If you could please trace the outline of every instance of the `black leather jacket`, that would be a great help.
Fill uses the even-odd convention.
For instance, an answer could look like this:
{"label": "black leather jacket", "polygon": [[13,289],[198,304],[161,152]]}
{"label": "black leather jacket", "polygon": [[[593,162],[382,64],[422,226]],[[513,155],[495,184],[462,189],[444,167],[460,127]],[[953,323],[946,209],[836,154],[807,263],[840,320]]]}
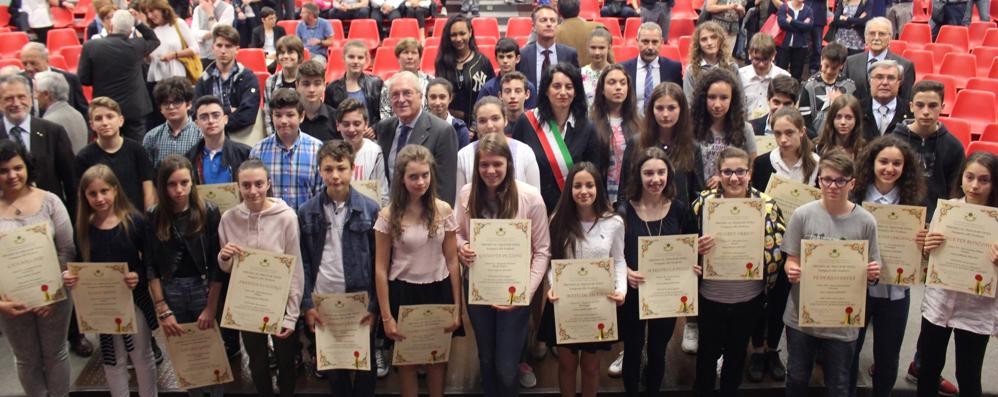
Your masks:
{"label": "black leather jacket", "polygon": [[143,259],[145,263],[148,279],[170,279],[177,268],[182,254],[181,249],[186,249],[195,263],[202,276],[212,281],[225,282],[229,275],[218,270],[217,256],[220,250],[218,231],[221,216],[218,208],[215,204],[206,201],[206,218],[201,233],[189,236],[181,236],[188,234],[186,230],[179,231],[174,228],[170,240],[160,241],[155,234],[155,217],[158,206],[152,208],[147,215],[150,220],[149,235],[146,239],[146,246]]}
{"label": "black leather jacket", "polygon": [[[370,74],[364,73],[360,78],[358,82],[367,100],[368,118],[368,125],[374,126],[380,119],[380,114],[379,107],[381,103],[381,94],[384,83],[379,77]],[[325,90],[325,103],[334,109],[337,109],[340,103],[348,98],[346,87],[346,77],[343,77],[330,83]]]}

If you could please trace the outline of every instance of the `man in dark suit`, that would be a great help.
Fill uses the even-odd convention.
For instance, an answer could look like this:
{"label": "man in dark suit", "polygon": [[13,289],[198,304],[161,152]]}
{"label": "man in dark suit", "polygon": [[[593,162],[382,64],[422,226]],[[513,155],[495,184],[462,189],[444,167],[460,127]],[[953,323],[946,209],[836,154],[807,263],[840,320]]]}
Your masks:
{"label": "man in dark suit", "polygon": [[[272,30],[273,34],[273,45],[276,47],[278,40],[287,34],[284,28],[276,24],[277,20],[276,11],[272,8],[264,6],[260,12],[260,19],[263,23],[252,30],[249,48],[264,48],[266,43],[265,36],[265,30]],[[272,54],[267,54],[267,58],[268,64],[272,61],[276,60],[276,52]]]}
{"label": "man in dark suit", "polygon": [[863,124],[864,134],[867,141],[894,131],[897,125],[910,115],[909,106],[909,100],[901,98],[899,94],[901,82],[902,68],[898,62],[891,60],[878,61],[872,65],[869,73],[870,77],[868,83],[873,90],[871,97],[861,101],[863,112]]}
{"label": "man in dark suit", "polygon": [[49,66],[49,56],[47,48],[43,44],[36,42],[30,42],[23,47],[20,53],[20,57],[21,61],[24,66],[25,74],[29,79],[33,79],[36,73],[47,71],[52,71],[61,74],[66,80],[70,89],[68,103],[83,115],[88,114],[88,104],[82,90],[82,86],[78,77],[72,73]]}
{"label": "man in dark suit", "polygon": [[558,13],[551,6],[539,6],[533,11],[532,16],[536,41],[521,48],[521,61],[518,65],[518,71],[525,74],[530,82],[538,87],[540,82],[543,70],[562,62],[567,62],[579,68],[577,51],[571,47],[555,43],[559,18]]}
{"label": "man in dark suit", "polygon": [[876,17],[867,22],[864,35],[866,44],[870,47],[869,51],[852,55],[847,58],[844,74],[855,82],[856,88],[854,95],[862,102],[870,97],[869,68],[875,62],[885,60],[894,60],[903,67],[903,73],[900,92],[901,102],[908,103],[911,98],[911,89],[915,81],[915,70],[912,62],[889,50],[889,45],[894,33],[893,26],[889,20],[883,17]]}
{"label": "man in dark suit", "polygon": [[437,188],[438,198],[453,205],[456,196],[457,136],[453,127],[447,122],[436,117],[423,109],[423,94],[419,78],[411,72],[401,71],[391,78],[389,94],[394,117],[380,121],[374,128],[385,159],[386,173],[390,182],[395,177],[402,177],[394,172],[396,158],[399,151],[407,144],[418,144],[426,147],[431,151],[436,162]]}
{"label": "man in dark suit", "polygon": [[[141,142],[146,131],[145,117],[154,110],[147,88],[143,71],[144,58],[159,46],[160,42],[151,28],[142,23],[137,24],[128,10],[118,10],[113,14],[109,34],[105,39],[88,41],[84,44],[78,66],[78,74],[82,84],[93,86],[93,97],[107,96],[120,103],[125,120],[121,130],[125,137]],[[142,37],[130,38],[133,27]]]}
{"label": "man in dark suit", "polygon": [[621,63],[634,85],[638,109],[644,109],[646,99],[650,97],[654,88],[663,82],[672,82],[682,86],[682,67],[680,63],[660,56],[660,47],[662,43],[662,34],[661,27],[653,22],[646,22],[640,25],[637,35],[640,57]]}

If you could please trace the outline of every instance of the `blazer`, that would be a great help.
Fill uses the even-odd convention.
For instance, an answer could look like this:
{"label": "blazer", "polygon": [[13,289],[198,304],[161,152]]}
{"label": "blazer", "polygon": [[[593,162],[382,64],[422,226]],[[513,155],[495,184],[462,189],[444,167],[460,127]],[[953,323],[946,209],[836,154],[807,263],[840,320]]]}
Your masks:
{"label": "blazer", "polygon": [[[881,136],[876,119],[876,111],[873,106],[872,98],[868,98],[861,101],[861,108],[864,114],[863,119],[864,138],[868,142],[875,138]],[[907,118],[912,118],[908,101],[904,100],[899,96],[897,99],[897,103],[893,117],[885,130],[884,134],[888,134],[894,131],[898,124]]]}
{"label": "blazer", "polygon": [[[520,50],[521,56],[521,60],[517,66],[517,70],[526,75],[529,82],[533,83],[536,87],[540,88],[540,82],[536,81],[537,65],[537,43],[532,43],[527,45]],[[552,65],[556,63],[565,62],[570,63],[576,67],[580,67],[577,53],[575,49],[561,44],[555,44],[555,48],[557,59]]]}
{"label": "blazer", "polygon": [[[431,151],[435,160],[438,179],[437,184],[437,197],[453,206],[456,195],[457,143],[456,133],[452,125],[433,115],[427,110],[422,110],[416,120],[408,138],[407,144],[420,144]],[[398,116],[379,121],[374,128],[380,146],[385,157],[385,174],[387,179],[391,180],[391,174],[388,159],[399,123]]]}
{"label": "blazer", "polygon": [[839,18],[844,15],[845,2],[841,1],[836,2],[833,18],[829,25],[829,30],[825,37],[831,39],[825,41],[834,41],[835,34],[838,29],[852,29],[856,31],[859,37],[863,37],[865,26],[868,20],[872,18],[871,11],[870,2],[866,0],[860,0],[857,9],[853,15],[845,15],[847,17],[844,21]]}
{"label": "blazer", "polygon": [[83,46],[78,68],[79,79],[82,84],[93,86],[93,97],[108,96],[118,102],[126,119],[136,119],[144,117],[153,111],[153,106],[146,84],[145,73],[143,72],[144,58],[159,46],[160,42],[153,30],[143,23],[139,23],[134,27],[142,37],[131,38],[123,34],[110,34],[104,39],[87,41]]}
{"label": "blazer", "polygon": [[[265,42],[264,27],[261,25],[254,28],[251,34],[250,48],[263,48]],[[278,40],[287,34],[286,33],[283,27],[276,25],[273,27],[274,37],[274,41],[275,47]]]}
{"label": "blazer", "polygon": [[556,43],[570,47],[577,51],[579,65],[586,65],[591,63],[588,52],[588,39],[592,31],[596,28],[603,26],[595,22],[590,22],[578,17],[573,18],[566,18],[557,28],[556,39]]}
{"label": "blazer", "polygon": [[[786,33],[783,42],[776,44],[781,48],[803,48],[807,47],[810,36],[810,32],[815,23],[815,17],[813,11],[805,1],[801,10],[792,21],[788,22],[786,18],[790,12],[789,3],[785,3],[778,8],[777,13],[777,21],[780,28]],[[810,21],[804,22],[809,19]]]}
{"label": "blazer", "polygon": [[[853,80],[856,86],[856,90],[853,95],[862,102],[870,98],[871,94],[869,83],[868,67],[869,51],[848,56],[843,73],[849,78]],[[889,50],[884,58],[896,61],[903,67],[903,74],[899,94],[899,101],[904,102],[906,107],[911,98],[911,89],[915,82],[915,69],[913,63],[909,60]]]}
{"label": "blazer", "polygon": [[[660,82],[672,82],[682,86],[683,82],[682,67],[680,63],[661,56],[658,57]],[[638,82],[637,77],[638,57],[630,60],[626,61],[621,64],[632,81],[635,85],[640,84],[644,82]]]}
{"label": "blazer", "polygon": [[[67,209],[72,213],[76,202],[77,179],[75,169],[75,156],[72,150],[72,146],[66,131],[63,126],[41,118],[31,116],[30,121],[30,153],[33,158],[34,166],[33,177],[38,188],[52,193],[59,197],[66,205]],[[10,139],[7,133],[0,122],[0,139]]]}
{"label": "blazer", "polygon": [[69,86],[69,97],[67,102],[82,115],[88,115],[88,102],[84,95],[79,77],[75,74],[59,69],[50,66],[51,71],[61,74],[66,80]]}

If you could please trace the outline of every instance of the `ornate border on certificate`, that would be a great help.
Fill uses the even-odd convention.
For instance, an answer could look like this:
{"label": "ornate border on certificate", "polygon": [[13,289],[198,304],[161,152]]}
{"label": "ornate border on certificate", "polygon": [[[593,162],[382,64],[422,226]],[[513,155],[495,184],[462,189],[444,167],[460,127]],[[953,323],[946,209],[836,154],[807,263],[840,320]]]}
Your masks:
{"label": "ornate border on certificate", "polygon": [[[531,219],[470,219],[470,243],[477,253],[478,261],[469,270],[469,287],[468,303],[482,305],[501,305],[524,306],[530,305],[526,293],[529,287],[530,277],[530,262],[532,257],[531,244]],[[514,240],[519,240],[519,245],[527,245],[524,247],[512,246]],[[491,236],[482,236],[487,230],[492,230]],[[499,251],[484,252],[489,247]],[[493,243],[486,243],[482,241],[492,241]]]}
{"label": "ornate border on certificate", "polygon": [[[243,249],[242,253],[234,257],[230,285],[238,285],[243,288],[229,289],[223,309],[222,327],[252,332],[276,334],[280,331],[285,312],[287,296],[291,283],[293,268],[296,264],[297,257],[293,256],[250,249]],[[259,323],[253,324],[247,323],[234,312],[233,291],[244,291],[247,285],[258,284],[260,282],[242,282],[242,271],[246,266],[251,256],[264,256],[259,261],[258,265],[265,268],[273,265],[286,270],[288,274],[281,274],[282,282],[281,288],[285,291],[280,306],[280,310],[277,310],[277,303],[274,302],[270,312],[260,312],[256,310],[243,309],[238,311],[248,312],[252,311],[260,315]]]}
{"label": "ornate border on certificate", "polygon": [[36,308],[65,300],[67,296],[62,280],[59,260],[47,221],[0,232],[0,267],[0,292],[13,300],[22,302],[29,308]]}
{"label": "ornate border on certificate", "polygon": [[[800,327],[861,327],[865,324],[866,292],[866,265],[868,261],[868,242],[864,240],[802,240],[802,246],[800,295],[798,313]],[[817,259],[819,252],[823,257]]]}
{"label": "ornate border on certificate", "polygon": [[644,236],[639,237],[639,247],[638,270],[645,276],[645,283],[638,287],[639,319],[647,319],[692,316],[697,316],[698,276],[691,270],[698,258],[697,251],[698,237],[695,233],[687,235],[657,236],[652,237]]}
{"label": "ornate border on certificate", "polygon": [[[593,342],[614,341],[618,339],[616,323],[616,306],[605,297],[613,292],[613,267],[611,258],[593,259],[558,260],[552,261],[554,280],[554,287],[560,299],[554,303],[556,334],[557,344],[567,344]],[[592,311],[608,311],[612,308],[612,313],[599,313],[599,320],[583,320],[587,325],[570,326],[566,328],[564,321],[558,321],[563,315],[563,310],[579,309],[579,302],[601,299],[607,302],[599,301],[587,308]],[[560,288],[565,279],[577,277],[594,285],[576,288],[563,288],[579,295],[574,298]],[[574,323],[578,321],[568,320]],[[591,315],[595,313],[585,313]]]}
{"label": "ornate border on certificate", "polygon": [[998,272],[989,260],[990,252],[989,244],[998,237],[998,209],[989,207],[939,199],[934,216],[931,229],[943,233],[946,237],[946,243],[932,252],[929,256],[926,285],[979,296],[995,297],[995,283]]}
{"label": "ornate border on certificate", "polygon": [[[921,264],[922,255],[914,239],[916,232],[921,230],[924,224],[926,208],[920,206],[888,205],[865,202],[862,207],[872,214],[877,221],[879,251],[882,259],[880,282],[886,284],[911,286],[920,283],[924,277]],[[897,236],[903,233],[910,233],[906,236]]]}
{"label": "ornate border on certificate", "polygon": [[[441,330],[446,327],[454,316],[456,305],[409,305],[399,307],[398,319],[399,331],[406,335],[406,340],[396,342],[392,362],[396,365],[410,365],[443,363],[448,362],[452,333],[445,333]],[[407,320],[420,315],[425,318],[440,317],[441,322],[446,315],[448,324],[439,324],[442,328],[431,328],[432,335],[413,335],[403,328],[407,328]],[[418,346],[409,350],[410,343],[420,343],[422,342],[440,342],[439,346],[428,348],[424,346]]]}

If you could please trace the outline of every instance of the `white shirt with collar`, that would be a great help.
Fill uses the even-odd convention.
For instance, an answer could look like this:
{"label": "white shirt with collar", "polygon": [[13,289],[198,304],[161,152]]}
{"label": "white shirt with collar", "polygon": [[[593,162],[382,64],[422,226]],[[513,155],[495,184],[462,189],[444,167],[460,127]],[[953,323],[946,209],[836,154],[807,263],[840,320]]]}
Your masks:
{"label": "white shirt with collar", "polygon": [[652,74],[653,83],[653,87],[659,86],[657,85],[661,83],[661,74],[659,61],[659,57],[656,57],[652,62],[648,63],[644,62],[639,56],[637,62],[637,67],[634,84],[636,88],[636,96],[638,109],[643,109],[644,105],[645,91],[644,93],[646,74],[648,70],[646,66],[650,65]]}
{"label": "white shirt with collar", "polygon": [[[539,124],[544,135],[542,139],[546,139],[548,143],[553,149],[558,147],[558,146],[554,137],[554,132],[551,128],[552,123],[544,122]],[[566,159],[564,158],[561,150],[552,150],[554,156],[563,177],[567,178],[569,171]],[[564,130],[558,131],[561,138],[564,139],[568,130],[574,127],[575,122],[574,117],[570,112]],[[540,121],[539,109],[535,109],[533,110],[535,116]]]}
{"label": "white shirt with collar", "polygon": [[[874,99],[871,101],[872,111],[877,124],[878,129],[882,128],[881,123],[886,123],[889,125],[891,120],[894,118],[897,106],[897,96],[885,105]],[[881,106],[887,106],[887,112],[886,116],[881,116]],[[881,135],[889,133],[892,131],[885,130]]]}
{"label": "white shirt with collar", "polygon": [[21,141],[29,154],[31,152],[30,127],[31,116],[29,114],[21,123],[15,124],[6,117],[3,116],[4,130],[7,134],[9,139],[13,141],[14,139],[10,137],[13,133],[12,130],[15,126],[19,126],[23,130],[20,134]]}
{"label": "white shirt with collar", "polygon": [[[399,118],[399,123],[396,129],[395,134],[388,159],[389,178],[394,178],[395,162],[397,155],[401,148],[405,146],[408,141],[411,137],[414,130],[415,124],[421,115],[423,110],[421,108],[418,114],[408,123],[403,123]],[[409,126],[410,131],[406,142],[399,142],[402,126]]]}
{"label": "white shirt with collar", "polygon": [[757,74],[752,64],[739,68],[739,75],[744,91],[746,99],[746,112],[748,116],[747,120],[754,120],[767,115],[769,111],[767,96],[769,83],[776,77],[783,75],[790,76],[790,73],[772,63],[770,69],[766,75],[761,76]]}
{"label": "white shirt with collar", "polygon": [[[802,181],[804,177],[803,170],[803,162],[801,158],[795,164],[791,165],[786,164],[782,158],[779,149],[775,149],[769,152],[770,161],[776,174],[795,181]],[[807,183],[810,187],[814,185],[816,180],[818,170],[816,166],[809,177]],[[816,162],[820,161],[819,156],[815,153],[809,153]]]}
{"label": "white shirt with collar", "polygon": [[886,49],[875,55],[872,51],[868,51],[867,69],[869,69],[869,65],[872,65],[873,63],[885,60],[888,50]]}
{"label": "white shirt with collar", "polygon": [[543,66],[544,56],[543,52],[546,50],[550,50],[552,52],[549,54],[550,60],[550,66],[553,66],[558,63],[556,44],[552,44],[550,47],[546,48],[542,47],[539,43],[536,43],[537,52],[536,53],[536,85],[539,86],[543,76]]}
{"label": "white shirt with collar", "polygon": [[[905,291],[909,288],[905,286],[880,284],[868,287],[868,292],[871,297],[886,299],[893,301],[899,300],[905,298]],[[900,203],[900,192],[897,186],[885,194],[883,194],[871,183],[866,192],[863,202],[872,202],[878,204],[889,204],[891,205]]]}

